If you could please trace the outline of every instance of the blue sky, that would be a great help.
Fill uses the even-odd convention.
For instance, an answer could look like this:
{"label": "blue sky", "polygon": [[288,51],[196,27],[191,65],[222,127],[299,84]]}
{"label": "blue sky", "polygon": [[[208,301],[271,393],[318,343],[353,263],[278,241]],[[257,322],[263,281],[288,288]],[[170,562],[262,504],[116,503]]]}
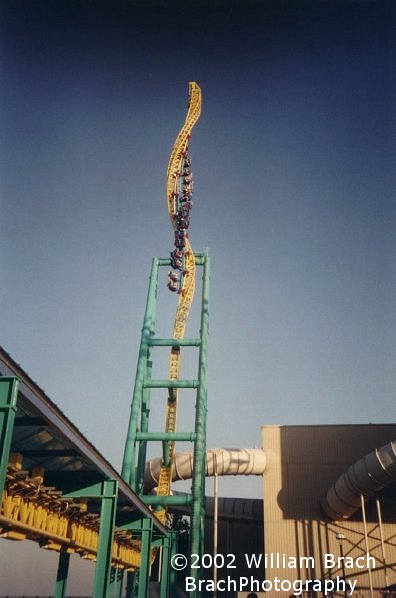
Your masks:
{"label": "blue sky", "polygon": [[[192,137],[191,150],[195,188],[190,237],[196,251],[208,249],[212,260],[210,326],[208,446],[260,446],[260,424],[383,423],[394,419],[395,297],[394,114],[394,8],[391,2],[192,2],[189,9],[175,2],[123,3],[5,2],[2,9],[1,174],[1,344],[116,468],[121,463],[152,256],[166,257],[172,246],[172,234],[166,209],[165,178],[169,152],[185,115],[189,80],[197,80],[203,91],[203,111]],[[171,333],[176,299],[165,290],[160,294],[159,323],[165,334]],[[260,496],[259,480],[223,482],[223,494]],[[163,425],[162,403],[152,422]]]}

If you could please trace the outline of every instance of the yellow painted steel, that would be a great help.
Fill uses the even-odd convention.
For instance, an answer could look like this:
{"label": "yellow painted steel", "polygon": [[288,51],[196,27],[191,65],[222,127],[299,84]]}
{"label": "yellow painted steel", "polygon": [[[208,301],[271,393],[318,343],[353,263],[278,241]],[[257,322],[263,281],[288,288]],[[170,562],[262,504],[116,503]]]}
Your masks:
{"label": "yellow painted steel", "polygon": [[[63,497],[61,491],[43,485],[43,477],[35,470],[30,477],[29,472],[21,470],[19,460],[14,457],[8,467],[6,483],[0,507],[0,537],[16,540],[28,539],[39,542],[42,547],[59,552],[63,547],[70,553],[76,553],[85,558],[94,560],[97,554],[99,533],[99,515],[88,511],[84,501],[78,502],[71,498]],[[112,562],[113,567],[136,571],[140,566],[141,542],[128,531],[116,531],[113,543]]]}
{"label": "yellow painted steel", "polygon": [[167,191],[168,211],[171,218],[174,228],[176,228],[177,207],[177,200],[175,194],[177,190],[177,179],[181,164],[182,164],[183,154],[186,150],[192,129],[196,123],[200,116],[201,110],[201,90],[196,82],[189,82],[189,100],[188,111],[183,125],[174,143],[168,165],[167,176]]}
{"label": "yellow painted steel", "polygon": [[[189,82],[189,104],[185,121],[177,137],[172,150],[167,171],[167,194],[168,210],[173,228],[177,229],[177,215],[178,211],[177,198],[178,178],[180,174],[185,153],[187,149],[192,128],[199,118],[201,111],[201,88],[194,82]],[[185,241],[185,250],[184,275],[173,328],[173,339],[183,339],[191,306],[193,300],[195,288],[195,258],[188,236]],[[169,465],[163,464],[160,471],[157,495],[168,496],[171,491],[171,484],[174,448],[174,441],[169,441]],[[177,411],[177,403],[178,393],[176,388],[169,391],[166,411],[165,428],[166,432],[172,432],[176,431]],[[170,352],[168,376],[169,379],[178,379],[180,375],[180,347],[173,347]],[[157,517],[164,523],[166,518],[166,510],[164,509],[156,513]]]}

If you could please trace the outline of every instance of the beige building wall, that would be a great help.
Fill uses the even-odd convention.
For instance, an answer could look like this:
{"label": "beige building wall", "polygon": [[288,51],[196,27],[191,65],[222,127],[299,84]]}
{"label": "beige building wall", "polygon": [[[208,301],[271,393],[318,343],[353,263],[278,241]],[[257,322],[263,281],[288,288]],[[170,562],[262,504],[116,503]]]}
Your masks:
{"label": "beige building wall", "polygon": [[[396,583],[396,489],[394,485],[379,495],[382,512],[385,555],[384,561],[375,497],[366,502],[368,551],[375,561],[370,573],[366,566],[349,568],[345,566],[351,562],[339,561],[333,569],[326,569],[325,555],[352,557],[355,565],[360,564],[356,557],[366,556],[366,541],[361,509],[350,520],[327,522],[320,508],[320,499],[340,474],[360,458],[396,438],[396,424],[388,425],[296,426],[262,426],[263,447],[268,456],[268,465],[263,479],[264,487],[264,552],[267,556],[266,580],[281,579],[296,580],[316,579],[320,580],[342,578],[356,585],[352,596],[371,597],[383,597],[382,589]],[[283,567],[282,556],[297,558],[296,568]],[[313,563],[299,563],[300,557],[313,557]],[[342,589],[333,596],[350,596],[350,590],[346,593]],[[270,592],[265,595],[292,595],[287,593]],[[281,560],[279,564],[277,554]]]}

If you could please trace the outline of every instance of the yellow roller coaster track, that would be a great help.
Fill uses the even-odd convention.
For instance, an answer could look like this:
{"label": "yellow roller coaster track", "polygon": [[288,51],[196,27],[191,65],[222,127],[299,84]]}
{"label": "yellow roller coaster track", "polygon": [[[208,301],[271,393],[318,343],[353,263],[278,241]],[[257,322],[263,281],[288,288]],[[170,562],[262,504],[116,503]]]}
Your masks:
{"label": "yellow roller coaster track", "polygon": [[[199,118],[201,110],[201,88],[194,82],[189,82],[189,102],[187,116],[174,144],[169,161],[167,173],[167,194],[168,210],[173,228],[177,229],[177,215],[178,211],[177,198],[178,179],[187,149],[192,128]],[[195,257],[188,236],[185,240],[185,250],[184,275],[182,281],[182,285],[175,317],[173,332],[173,339],[183,339],[191,306],[193,300],[195,288]],[[161,466],[157,494],[164,496],[170,495],[174,449],[174,442],[169,442],[169,464]],[[166,411],[165,428],[166,432],[176,431],[177,409],[177,388],[169,391]],[[180,347],[173,347],[170,353],[168,379],[178,379],[180,374]],[[166,509],[157,514],[160,520],[164,521],[166,517]]]}

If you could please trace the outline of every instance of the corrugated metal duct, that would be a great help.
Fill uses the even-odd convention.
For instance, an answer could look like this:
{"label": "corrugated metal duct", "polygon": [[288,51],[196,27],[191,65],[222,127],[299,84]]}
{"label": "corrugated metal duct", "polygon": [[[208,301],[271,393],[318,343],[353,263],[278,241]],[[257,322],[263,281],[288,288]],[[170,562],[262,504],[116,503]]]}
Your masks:
{"label": "corrugated metal duct", "polygon": [[[216,472],[218,476],[228,475],[261,475],[264,473],[267,461],[265,452],[261,449],[256,448],[244,449],[220,449],[209,449],[206,453],[206,467],[205,476],[213,476]],[[191,478],[193,466],[193,452],[175,453],[172,475],[172,481],[177,481]],[[145,492],[148,492],[158,485],[159,474],[162,461],[162,458],[156,458],[146,462],[145,477]]]}
{"label": "corrugated metal duct", "polygon": [[[219,516],[222,518],[234,520],[235,519],[257,522],[263,521],[263,499],[250,499],[226,497],[218,497],[218,506]],[[214,515],[214,497],[205,497],[205,515],[211,517]]]}
{"label": "corrugated metal duct", "polygon": [[361,507],[361,494],[365,499],[374,495],[396,481],[396,440],[370,453],[349,467],[336,481],[331,487],[321,502],[322,508],[326,515],[333,520],[347,519]]}
{"label": "corrugated metal duct", "polygon": [[[263,523],[263,499],[254,499],[223,497],[218,497],[218,511],[220,519],[238,520],[248,522],[259,523]],[[213,496],[205,496],[205,518],[214,518],[214,506],[215,500]],[[181,513],[187,515],[190,511],[190,507],[186,506],[172,506],[170,511]],[[174,495],[183,495],[184,493],[175,492]]]}

